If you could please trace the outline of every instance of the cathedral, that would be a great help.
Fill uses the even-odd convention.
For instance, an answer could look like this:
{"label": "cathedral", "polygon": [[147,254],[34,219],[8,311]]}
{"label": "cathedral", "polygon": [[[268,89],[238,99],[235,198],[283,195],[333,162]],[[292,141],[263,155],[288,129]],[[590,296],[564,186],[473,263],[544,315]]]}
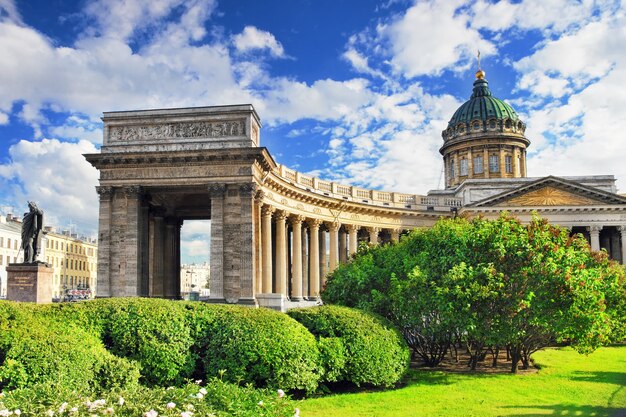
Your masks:
{"label": "cathedral", "polygon": [[368,189],[328,181],[301,173],[276,163],[268,150],[260,145],[261,121],[252,105],[104,112],[104,141],[100,153],[84,155],[100,172],[99,197],[98,297],[136,296],[174,298],[180,297],[180,228],[185,220],[211,219],[210,302],[262,306],[280,310],[317,303],[326,275],[356,252],[359,241],[374,245],[397,241],[400,235],[415,228],[430,227],[441,217],[467,216],[497,217],[504,210],[526,223],[535,212],[548,220],[585,236],[594,250],[606,250],[612,259],[625,263],[626,198],[616,193],[614,176],[558,177],[528,177],[526,167],[526,151],[531,142],[525,135],[525,124],[510,105],[492,96],[483,70],[477,71],[471,96],[452,116],[442,136],[441,152],[445,168],[445,188],[422,195]]}

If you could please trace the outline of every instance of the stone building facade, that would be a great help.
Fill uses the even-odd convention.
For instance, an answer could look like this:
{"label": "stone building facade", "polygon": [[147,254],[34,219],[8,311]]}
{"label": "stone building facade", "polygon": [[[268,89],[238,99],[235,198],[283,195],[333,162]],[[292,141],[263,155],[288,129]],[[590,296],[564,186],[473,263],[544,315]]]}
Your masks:
{"label": "stone building facade", "polygon": [[504,209],[527,221],[534,210],[551,221],[586,235],[594,249],[605,248],[615,259],[626,260],[623,244],[626,227],[626,198],[616,194],[614,177],[526,178],[526,149],[531,142],[524,136],[525,126],[510,106],[492,97],[483,73],[477,75],[472,98],[456,112],[443,134],[444,144],[441,149],[446,167],[446,189],[419,195],[365,189],[318,179],[276,164],[268,150],[260,145],[261,122],[252,105],[114,112],[104,113],[104,143],[99,154],[84,155],[100,172],[99,252],[98,257],[98,295],[102,297],[135,296],[178,298],[180,286],[180,227],[186,219],[211,219],[210,301],[264,306],[280,309],[316,302],[327,274],[356,251],[360,241],[376,244],[397,241],[401,233],[415,228],[432,226],[440,217],[485,215],[496,216]]}

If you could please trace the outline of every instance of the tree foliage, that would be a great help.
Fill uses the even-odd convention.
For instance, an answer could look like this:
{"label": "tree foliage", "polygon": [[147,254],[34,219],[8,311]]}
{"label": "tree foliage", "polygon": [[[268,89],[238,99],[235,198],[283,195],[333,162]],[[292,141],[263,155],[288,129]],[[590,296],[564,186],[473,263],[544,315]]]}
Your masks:
{"label": "tree foliage", "polygon": [[592,252],[584,238],[579,235],[571,237],[566,229],[550,225],[546,221],[535,216],[528,226],[505,214],[496,220],[474,219],[441,220],[433,228],[414,231],[397,245],[362,248],[351,262],[337,268],[329,278],[322,295],[325,301],[361,308],[384,315],[398,325],[411,348],[428,365],[433,366],[440,362],[452,344],[460,340],[470,355],[469,365],[473,368],[489,351],[496,352],[501,348],[508,348],[512,358],[512,372],[516,371],[520,360],[525,368],[533,352],[557,341],[567,341],[581,353],[589,353],[601,345],[625,338],[626,282],[623,267],[609,260],[604,252]]}

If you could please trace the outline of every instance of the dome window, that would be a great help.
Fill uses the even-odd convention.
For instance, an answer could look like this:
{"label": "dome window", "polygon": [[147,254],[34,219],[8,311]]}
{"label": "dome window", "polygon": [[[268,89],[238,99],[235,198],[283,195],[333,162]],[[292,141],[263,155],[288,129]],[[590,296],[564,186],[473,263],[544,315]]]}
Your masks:
{"label": "dome window", "polygon": [[512,128],[511,127],[511,122],[508,118],[505,123],[505,127],[508,129]]}
{"label": "dome window", "polygon": [[473,129],[475,130],[479,130],[480,128],[480,123],[477,121],[476,120],[473,124]]}
{"label": "dome window", "polygon": [[489,122],[489,126],[491,129],[495,129],[496,127],[496,121],[493,119],[492,118]]}

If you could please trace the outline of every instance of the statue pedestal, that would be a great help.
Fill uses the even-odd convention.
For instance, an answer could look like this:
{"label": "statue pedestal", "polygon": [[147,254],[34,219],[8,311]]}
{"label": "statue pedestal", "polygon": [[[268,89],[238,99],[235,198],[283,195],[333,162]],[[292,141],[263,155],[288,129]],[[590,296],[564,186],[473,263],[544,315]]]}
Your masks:
{"label": "statue pedestal", "polygon": [[10,264],[6,267],[7,275],[7,300],[22,302],[34,302],[39,304],[52,303],[52,285],[53,269],[46,263],[38,262],[27,264]]}

